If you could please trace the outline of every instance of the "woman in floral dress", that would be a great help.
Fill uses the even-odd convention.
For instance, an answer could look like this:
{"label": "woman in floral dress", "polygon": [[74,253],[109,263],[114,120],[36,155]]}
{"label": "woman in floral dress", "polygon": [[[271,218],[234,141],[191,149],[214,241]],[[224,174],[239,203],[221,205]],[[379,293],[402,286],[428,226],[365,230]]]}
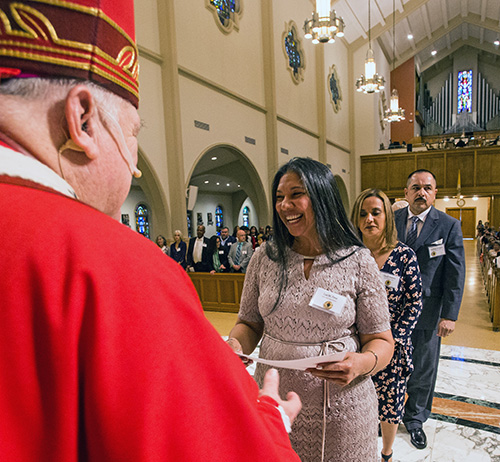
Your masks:
{"label": "woman in floral dress", "polygon": [[395,343],[394,354],[389,365],[372,377],[379,397],[379,417],[381,426],[383,446],[382,451],[382,460],[388,462],[392,460],[392,449],[398,426],[403,417],[406,385],[413,368],[411,334],[416,324],[422,308],[422,283],[416,256],[412,249],[398,241],[393,212],[388,198],[382,191],[375,189],[367,189],[360,194],[355,203],[352,213],[352,222],[375,259],[386,287],[391,319],[391,328]]}

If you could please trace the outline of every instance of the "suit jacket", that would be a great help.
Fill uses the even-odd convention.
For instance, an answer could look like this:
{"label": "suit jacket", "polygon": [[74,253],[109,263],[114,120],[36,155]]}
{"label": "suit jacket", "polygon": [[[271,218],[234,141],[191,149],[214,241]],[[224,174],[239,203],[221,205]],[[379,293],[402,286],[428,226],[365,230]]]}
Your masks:
{"label": "suit jacket", "polygon": [[[240,260],[238,264],[241,266],[241,272],[245,273],[249,262],[252,256],[253,252],[252,243],[244,241],[242,244]],[[229,264],[231,268],[233,267],[237,249],[239,242],[236,242],[231,246],[228,257]]]}
{"label": "suit jacket", "polygon": [[[463,293],[465,278],[465,260],[461,225],[459,221],[432,207],[426,219],[414,246],[420,268],[422,278],[423,300],[423,308],[416,329],[435,330],[441,318],[457,320]],[[395,212],[395,218],[398,235],[398,239],[405,243],[408,214],[408,207]],[[444,244],[444,255],[438,255],[442,252],[436,245]]]}
{"label": "suit jacket", "polygon": [[222,247],[226,250],[226,254],[229,254],[229,252],[232,246],[236,242],[236,238],[233,236],[231,235],[229,235],[224,244],[221,238],[221,246]]}
{"label": "suit jacket", "polygon": [[212,253],[210,247],[210,240],[204,236],[203,238],[202,261],[195,265],[193,258],[193,252],[195,243],[197,238],[194,237],[189,240],[189,244],[186,259],[188,266],[194,267],[196,272],[209,272],[212,267]]}

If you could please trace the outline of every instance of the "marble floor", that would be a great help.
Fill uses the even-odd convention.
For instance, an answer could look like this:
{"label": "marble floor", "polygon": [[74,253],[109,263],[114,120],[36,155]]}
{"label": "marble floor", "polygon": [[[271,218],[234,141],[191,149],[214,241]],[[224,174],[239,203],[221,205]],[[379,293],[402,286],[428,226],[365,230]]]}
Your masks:
{"label": "marble floor", "polygon": [[[474,241],[465,241],[467,270],[463,301],[459,321],[455,332],[443,342],[432,415],[424,426],[429,445],[423,450],[417,450],[411,445],[409,435],[401,424],[395,441],[393,462],[500,462],[500,332],[493,332],[489,318],[487,302],[480,269],[476,254]],[[236,319],[236,314],[206,312],[207,317],[213,324],[222,336],[227,336]]]}

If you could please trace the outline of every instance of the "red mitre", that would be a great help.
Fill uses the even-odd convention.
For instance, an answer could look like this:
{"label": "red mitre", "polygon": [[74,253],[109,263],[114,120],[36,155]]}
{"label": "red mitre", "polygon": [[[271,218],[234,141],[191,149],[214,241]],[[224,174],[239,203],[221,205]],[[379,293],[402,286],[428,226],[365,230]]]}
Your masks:
{"label": "red mitre", "polygon": [[75,78],[93,81],[128,100],[136,107],[138,106],[138,53],[135,41],[135,32],[133,8],[133,0],[0,0],[0,78],[49,77]]}

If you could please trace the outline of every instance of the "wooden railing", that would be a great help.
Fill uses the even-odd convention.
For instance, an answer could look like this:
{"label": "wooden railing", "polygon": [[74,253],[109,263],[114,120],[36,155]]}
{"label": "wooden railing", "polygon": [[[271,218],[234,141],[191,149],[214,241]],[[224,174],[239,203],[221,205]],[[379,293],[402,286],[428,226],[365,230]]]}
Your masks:
{"label": "wooden railing", "polygon": [[240,273],[219,273],[215,274],[196,272],[190,272],[189,275],[195,287],[202,304],[204,310],[209,311],[216,311],[238,313],[243,285],[245,275]]}
{"label": "wooden railing", "polygon": [[500,268],[496,268],[494,258],[490,257],[485,245],[481,245],[480,248],[482,257],[481,260],[481,264],[482,272],[488,299],[490,316],[494,332],[500,331]]}

